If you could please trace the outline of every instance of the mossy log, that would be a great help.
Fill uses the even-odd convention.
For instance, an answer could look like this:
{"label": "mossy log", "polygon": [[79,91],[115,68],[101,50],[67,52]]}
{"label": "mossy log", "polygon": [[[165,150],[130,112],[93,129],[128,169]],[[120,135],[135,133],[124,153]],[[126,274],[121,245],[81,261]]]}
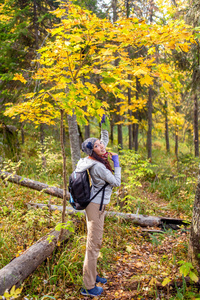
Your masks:
{"label": "mossy log", "polygon": [[[53,230],[47,235],[39,240],[24,252],[20,256],[15,258],[8,264],[0,270],[0,295],[3,295],[6,290],[10,290],[15,284],[15,287],[19,287],[28,276],[33,273],[36,268],[48,257],[52,254],[57,245],[58,237],[60,232]],[[70,233],[65,229],[62,237],[61,242],[65,240],[69,237]],[[49,235],[54,236],[54,237],[50,243],[47,239]]]}

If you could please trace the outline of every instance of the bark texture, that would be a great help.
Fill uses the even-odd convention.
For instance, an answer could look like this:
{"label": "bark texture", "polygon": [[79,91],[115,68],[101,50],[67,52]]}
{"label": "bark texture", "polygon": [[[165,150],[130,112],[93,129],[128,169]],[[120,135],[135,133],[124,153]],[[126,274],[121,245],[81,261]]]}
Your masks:
{"label": "bark texture", "polygon": [[199,257],[200,251],[200,176],[198,179],[198,182],[196,190],[195,199],[193,209],[193,214],[190,232],[189,246],[188,250],[188,254],[189,258],[194,266],[195,266],[199,274],[200,274],[200,255]]}
{"label": "bark texture", "polygon": [[[55,187],[51,187],[46,184],[36,181],[21,177],[22,176],[15,175],[11,173],[5,172],[0,170],[0,177],[4,180],[6,180],[10,182],[18,184],[22,186],[28,187],[39,191],[43,191],[43,192],[48,194],[59,198],[63,198],[63,189],[62,189]],[[69,198],[69,193],[67,193],[67,197]]]}
{"label": "bark texture", "polygon": [[195,157],[199,157],[199,140],[198,123],[198,102],[197,93],[195,93],[194,96],[194,145],[195,153]]}
{"label": "bark texture", "polygon": [[147,114],[148,118],[148,125],[147,140],[147,144],[148,158],[151,159],[152,157],[152,113],[153,109],[152,102],[152,97],[153,91],[151,86],[150,85],[149,90],[148,102],[147,104],[148,110]]}
{"label": "bark texture", "polygon": [[71,115],[73,116],[68,115],[67,117],[69,130],[70,145],[71,151],[72,165],[73,171],[75,168],[77,163],[80,158],[80,151],[79,136],[78,127],[76,117],[76,115]]}
{"label": "bark texture", "polygon": [[[50,234],[42,238],[29,248],[22,254],[11,261],[10,263],[0,270],[0,295],[3,295],[6,289],[8,290],[14,286],[19,287],[22,283],[46,258],[52,254],[57,244],[58,237],[59,235],[59,231],[51,231]],[[65,231],[62,236],[62,241],[68,238],[70,234],[68,231]],[[50,235],[54,237],[51,243],[46,239]]]}
{"label": "bark texture", "polygon": [[166,151],[169,152],[170,152],[169,136],[169,132],[168,119],[168,103],[166,99],[165,104],[165,135],[166,147]]}

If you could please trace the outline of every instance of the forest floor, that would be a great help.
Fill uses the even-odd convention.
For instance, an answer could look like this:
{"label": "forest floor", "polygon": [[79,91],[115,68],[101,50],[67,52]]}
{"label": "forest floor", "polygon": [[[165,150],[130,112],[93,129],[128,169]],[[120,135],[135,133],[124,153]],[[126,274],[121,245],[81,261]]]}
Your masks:
{"label": "forest floor", "polygon": [[[116,217],[111,218],[106,217],[103,244],[100,254],[98,266],[99,275],[107,277],[108,283],[103,286],[104,292],[98,299],[169,299],[199,299],[198,290],[191,281],[188,287],[180,272],[180,266],[185,265],[187,270],[187,257],[189,234],[189,228],[183,226],[176,230],[167,228],[161,233],[146,232],[142,227],[134,225],[131,221],[126,221]],[[28,300],[35,299],[90,299],[81,295],[80,290],[82,283],[82,265],[85,251],[86,233],[85,216],[78,219],[71,217],[75,223],[75,232],[68,241],[64,244],[33,273],[24,283],[20,299]],[[2,183],[0,202],[1,219],[0,224],[0,234],[2,251],[0,258],[1,267],[9,262],[13,257],[21,253],[38,239],[51,230],[60,218],[60,212],[56,211],[52,213],[48,221],[47,212],[42,209],[29,211],[25,205],[28,201],[46,203],[49,196],[14,185],[10,184],[5,188]],[[138,194],[144,201],[143,206],[148,204],[151,215],[188,219],[183,213],[169,207],[169,203],[161,198],[157,192],[153,193],[149,192],[146,185],[138,189]],[[59,204],[56,200],[52,200],[52,204]],[[160,228],[147,228],[153,230],[160,230]],[[114,209],[110,206],[109,210]]]}

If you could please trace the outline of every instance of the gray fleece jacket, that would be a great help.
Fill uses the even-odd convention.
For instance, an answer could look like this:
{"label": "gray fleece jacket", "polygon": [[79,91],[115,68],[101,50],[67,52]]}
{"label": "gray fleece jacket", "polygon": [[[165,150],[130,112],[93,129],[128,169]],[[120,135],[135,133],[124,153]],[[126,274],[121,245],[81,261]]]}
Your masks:
{"label": "gray fleece jacket", "polygon": [[[121,182],[121,167],[115,167],[114,170],[114,174],[109,170],[102,163],[89,158],[90,157],[86,157],[79,160],[75,171],[77,172],[81,172],[88,169],[91,177],[92,186],[91,193],[91,197],[96,193],[98,192],[101,187],[106,183],[104,182],[108,182],[109,184],[105,189],[104,200],[103,204],[107,204],[110,202],[110,198],[112,193],[112,187],[115,187],[120,186]],[[104,143],[106,147],[108,143],[108,133],[105,129],[101,133],[101,139]],[[92,202],[100,204],[101,202],[102,192],[100,192],[92,201]]]}

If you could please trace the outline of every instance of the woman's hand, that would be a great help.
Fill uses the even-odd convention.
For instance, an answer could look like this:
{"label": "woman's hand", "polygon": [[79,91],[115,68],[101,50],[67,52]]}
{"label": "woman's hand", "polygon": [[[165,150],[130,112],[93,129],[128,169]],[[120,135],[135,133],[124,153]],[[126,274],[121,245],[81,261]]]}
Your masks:
{"label": "woman's hand", "polygon": [[110,159],[112,159],[112,155],[113,156],[117,155],[118,157],[118,154],[113,152],[108,152]]}
{"label": "woman's hand", "polygon": [[114,164],[114,167],[119,167],[120,165],[119,166],[119,161],[118,154],[111,152],[109,152],[109,156],[112,160]]}

